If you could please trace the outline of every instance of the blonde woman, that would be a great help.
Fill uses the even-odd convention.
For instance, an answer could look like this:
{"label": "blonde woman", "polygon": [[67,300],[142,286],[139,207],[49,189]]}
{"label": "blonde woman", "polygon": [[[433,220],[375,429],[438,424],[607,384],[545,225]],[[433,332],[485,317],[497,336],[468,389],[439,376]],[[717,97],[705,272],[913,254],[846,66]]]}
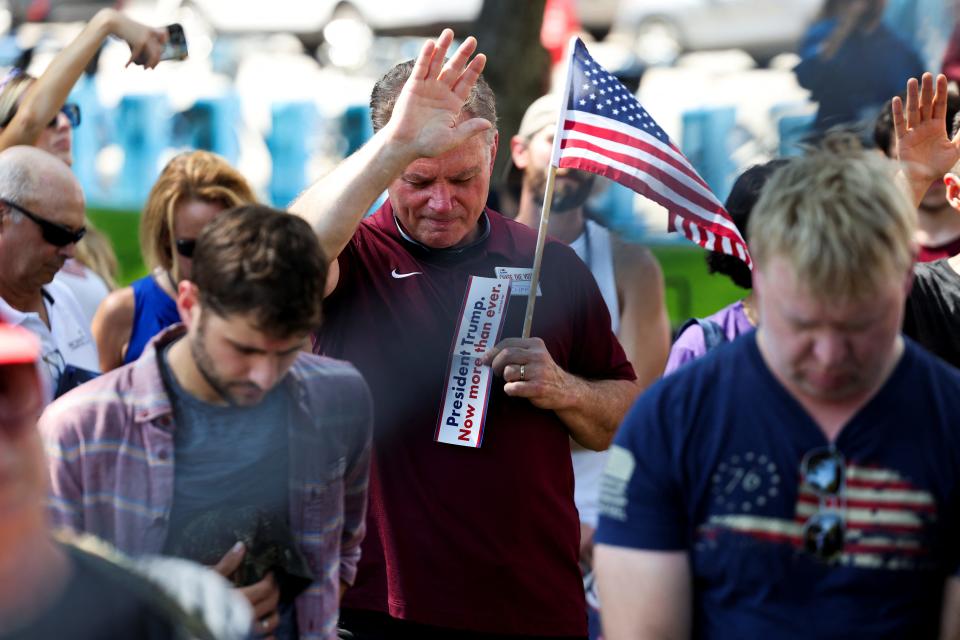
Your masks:
{"label": "blonde woman", "polygon": [[[72,129],[80,124],[81,114],[78,105],[65,102],[75,83],[108,37],[113,36],[125,41],[131,49],[131,61],[150,69],[157,64],[168,36],[165,29],[153,29],[132,20],[114,9],[105,9],[98,12],[75,39],[56,55],[39,79],[15,67],[0,83],[0,151],[15,145],[32,145],[47,151],[72,167]],[[89,323],[97,307],[114,287],[117,260],[109,240],[85,220],[86,236],[77,245],[75,258],[68,260],[56,277],[57,281],[67,286],[76,297]]]}
{"label": "blonde woman", "polygon": [[66,101],[71,90],[106,39],[111,35],[124,40],[132,50],[129,64],[134,62],[150,69],[157,65],[168,36],[166,30],[147,27],[112,9],[105,9],[98,12],[75,39],[56,56],[41,76],[36,78],[18,69],[11,71],[0,85],[0,150],[17,145],[30,145],[39,147],[62,159],[68,165],[72,164],[72,129],[80,123],[79,107]]}
{"label": "blonde woman", "polygon": [[206,151],[195,151],[176,156],[165,168],[151,190],[141,219],[140,234],[141,253],[152,272],[128,286],[113,292],[103,301],[94,318],[92,329],[99,353],[100,365],[104,372],[136,360],[152,337],[168,326],[180,321],[175,301],[178,282],[190,277],[191,261],[195,240],[202,229],[222,211],[239,205],[254,203],[256,199],[251,188],[242,175],[221,157]]}

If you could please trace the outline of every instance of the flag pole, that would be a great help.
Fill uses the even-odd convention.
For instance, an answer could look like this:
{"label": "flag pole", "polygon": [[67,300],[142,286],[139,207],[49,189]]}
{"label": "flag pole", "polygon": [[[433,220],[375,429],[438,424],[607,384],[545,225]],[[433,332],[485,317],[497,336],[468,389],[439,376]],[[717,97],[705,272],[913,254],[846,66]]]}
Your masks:
{"label": "flag pole", "polygon": [[530,287],[521,338],[525,339],[529,338],[531,333],[534,309],[538,291],[543,252],[545,245],[549,218],[551,210],[555,178],[559,162],[562,128],[570,92],[573,69],[572,58],[574,54],[577,36],[573,36],[568,40],[567,53],[567,65],[564,89],[558,111],[558,118],[555,127],[554,141],[550,167],[548,172],[535,252],[531,273]]}
{"label": "flag pole", "polygon": [[522,339],[530,338],[534,309],[538,290],[543,251],[546,239],[549,217],[551,210],[552,198],[557,167],[551,165],[548,173],[535,253],[531,276],[530,286],[522,333]]}

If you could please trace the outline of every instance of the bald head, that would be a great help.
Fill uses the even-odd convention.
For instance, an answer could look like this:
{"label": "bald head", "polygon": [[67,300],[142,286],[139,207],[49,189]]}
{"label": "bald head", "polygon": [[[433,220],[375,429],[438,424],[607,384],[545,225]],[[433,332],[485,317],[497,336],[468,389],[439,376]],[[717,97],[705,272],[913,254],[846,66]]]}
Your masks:
{"label": "bald head", "polygon": [[0,197],[25,206],[29,206],[44,200],[44,196],[54,195],[72,202],[79,202],[83,208],[83,190],[68,166],[62,160],[36,147],[18,146],[0,151]]}
{"label": "bald head", "polygon": [[67,165],[54,155],[33,146],[14,146],[0,152],[0,197],[28,207],[51,201],[57,201],[73,208],[79,204],[80,209],[84,209],[84,199],[81,186]]}
{"label": "bald head", "polygon": [[82,189],[66,164],[54,156],[37,148],[18,146],[0,152],[0,256],[0,291],[6,301],[19,290],[25,301],[21,304],[30,304],[29,299],[40,295],[41,287],[50,282],[66,260],[73,257],[76,246],[73,242],[63,245],[57,240],[52,240],[47,222],[74,232],[84,227],[85,209]]}

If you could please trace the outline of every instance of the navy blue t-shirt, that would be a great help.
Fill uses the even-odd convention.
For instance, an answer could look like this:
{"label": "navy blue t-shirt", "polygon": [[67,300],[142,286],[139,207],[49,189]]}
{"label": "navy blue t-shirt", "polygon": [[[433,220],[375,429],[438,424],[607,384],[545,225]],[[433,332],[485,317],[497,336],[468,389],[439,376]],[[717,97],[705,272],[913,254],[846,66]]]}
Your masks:
{"label": "navy blue t-shirt", "polygon": [[944,581],[958,568],[958,482],[960,459],[957,426],[960,421],[960,373],[932,357],[908,340],[901,360],[876,396],[842,429],[834,444],[845,460],[844,506],[832,506],[845,514],[846,534],[842,556],[829,565],[804,552],[800,533],[805,522],[820,509],[821,499],[801,480],[800,465],[804,454],[829,445],[816,423],[773,376],[762,359],[754,333],[719,348],[654,386],[635,403],[618,432],[603,482],[597,543],[648,550],[688,550],[693,575],[693,636],[703,638],[776,638],[933,637],[937,633]]}

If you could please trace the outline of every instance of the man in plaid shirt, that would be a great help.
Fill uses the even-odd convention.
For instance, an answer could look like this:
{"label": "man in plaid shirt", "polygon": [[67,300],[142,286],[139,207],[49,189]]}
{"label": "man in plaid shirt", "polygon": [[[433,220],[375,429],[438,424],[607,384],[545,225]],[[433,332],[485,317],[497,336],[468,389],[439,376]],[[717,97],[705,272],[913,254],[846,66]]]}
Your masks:
{"label": "man in plaid shirt", "polygon": [[[340,590],[353,582],[363,536],[370,446],[371,405],[367,384],[352,365],[304,353],[311,329],[319,323],[326,264],[314,234],[300,218],[253,204],[221,214],[194,242],[192,279],[179,284],[177,303],[183,322],[157,336],[138,361],[109,373],[65,395],[46,410],[40,426],[49,456],[52,490],[50,509],[55,523],[100,536],[126,553],[176,555],[212,565],[235,582],[254,607],[257,634],[280,638],[335,638]],[[194,239],[172,238],[179,252]]]}

